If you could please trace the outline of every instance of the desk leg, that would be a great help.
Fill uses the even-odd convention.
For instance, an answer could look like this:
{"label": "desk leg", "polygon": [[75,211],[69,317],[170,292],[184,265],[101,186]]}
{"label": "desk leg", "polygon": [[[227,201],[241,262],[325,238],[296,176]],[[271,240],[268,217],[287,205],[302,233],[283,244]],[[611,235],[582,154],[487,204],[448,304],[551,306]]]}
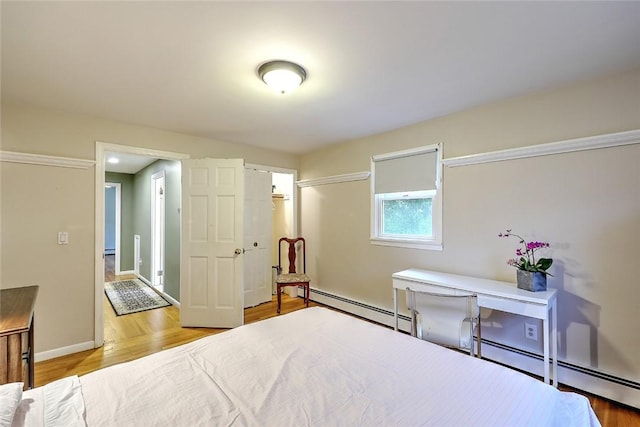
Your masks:
{"label": "desk leg", "polygon": [[544,381],[546,384],[550,384],[550,368],[549,364],[550,360],[549,361],[550,351],[549,315],[547,311],[547,315],[545,319],[543,319],[543,340],[544,362]]}
{"label": "desk leg", "polygon": [[557,389],[558,385],[558,369],[557,365],[558,361],[558,346],[557,323],[557,307],[556,300],[554,300],[551,309],[552,312],[551,317],[551,332],[552,372],[552,383]]}
{"label": "desk leg", "polygon": [[398,289],[394,287],[394,330],[398,332]]}

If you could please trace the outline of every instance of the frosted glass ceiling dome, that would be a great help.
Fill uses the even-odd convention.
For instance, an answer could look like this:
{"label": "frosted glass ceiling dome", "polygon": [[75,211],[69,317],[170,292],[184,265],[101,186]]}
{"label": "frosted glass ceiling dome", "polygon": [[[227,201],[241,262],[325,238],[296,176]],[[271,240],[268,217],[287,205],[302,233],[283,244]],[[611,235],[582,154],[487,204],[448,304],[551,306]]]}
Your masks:
{"label": "frosted glass ceiling dome", "polygon": [[258,74],[263,81],[271,88],[283,94],[297,88],[306,78],[306,71],[299,65],[292,62],[281,60],[271,61],[262,64],[258,69]]}

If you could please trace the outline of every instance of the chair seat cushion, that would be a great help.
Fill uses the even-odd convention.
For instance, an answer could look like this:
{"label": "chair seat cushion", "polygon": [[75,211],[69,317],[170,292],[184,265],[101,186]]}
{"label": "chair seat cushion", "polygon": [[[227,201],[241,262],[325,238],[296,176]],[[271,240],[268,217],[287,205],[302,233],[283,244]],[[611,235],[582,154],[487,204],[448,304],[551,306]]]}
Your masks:
{"label": "chair seat cushion", "polygon": [[305,274],[295,273],[291,274],[282,274],[277,276],[276,279],[276,283],[291,283],[308,282],[310,281],[309,277]]}

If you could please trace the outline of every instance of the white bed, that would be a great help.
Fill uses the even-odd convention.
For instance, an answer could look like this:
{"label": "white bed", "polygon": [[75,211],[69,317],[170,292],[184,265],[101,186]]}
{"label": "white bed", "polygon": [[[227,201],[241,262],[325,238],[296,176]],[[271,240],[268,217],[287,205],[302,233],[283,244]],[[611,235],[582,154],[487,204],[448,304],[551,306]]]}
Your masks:
{"label": "white bed", "polygon": [[[130,362],[103,369],[80,377],[65,379],[58,387],[66,396],[52,401],[44,395],[57,393],[42,387],[24,392],[13,426],[44,426],[43,418],[60,416],[67,420],[57,425],[70,425],[76,412],[81,425],[83,416],[87,426],[380,426],[599,426],[598,422],[586,398],[577,394],[563,392],[516,371],[466,355],[327,309],[314,307],[251,324]],[[52,415],[44,408],[48,400],[59,410]]]}

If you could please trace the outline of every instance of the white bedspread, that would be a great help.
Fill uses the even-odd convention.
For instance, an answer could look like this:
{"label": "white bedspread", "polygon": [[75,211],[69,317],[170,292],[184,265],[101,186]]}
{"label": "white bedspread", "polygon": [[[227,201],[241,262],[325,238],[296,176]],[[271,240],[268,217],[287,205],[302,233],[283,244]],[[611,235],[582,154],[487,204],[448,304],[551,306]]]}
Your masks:
{"label": "white bedspread", "polygon": [[88,374],[80,379],[87,409],[86,418],[88,426],[224,426],[228,425],[267,426],[418,426],[580,426],[599,425],[585,397],[571,393],[564,393],[537,380],[489,362],[476,359],[324,308],[310,308],[239,328],[125,364]]}
{"label": "white bedspread", "polygon": [[128,363],[104,369],[81,377],[88,426],[435,426],[599,426],[598,422],[586,398],[576,394],[563,392],[518,372],[428,343],[391,330],[322,308],[310,308],[242,327]]}

